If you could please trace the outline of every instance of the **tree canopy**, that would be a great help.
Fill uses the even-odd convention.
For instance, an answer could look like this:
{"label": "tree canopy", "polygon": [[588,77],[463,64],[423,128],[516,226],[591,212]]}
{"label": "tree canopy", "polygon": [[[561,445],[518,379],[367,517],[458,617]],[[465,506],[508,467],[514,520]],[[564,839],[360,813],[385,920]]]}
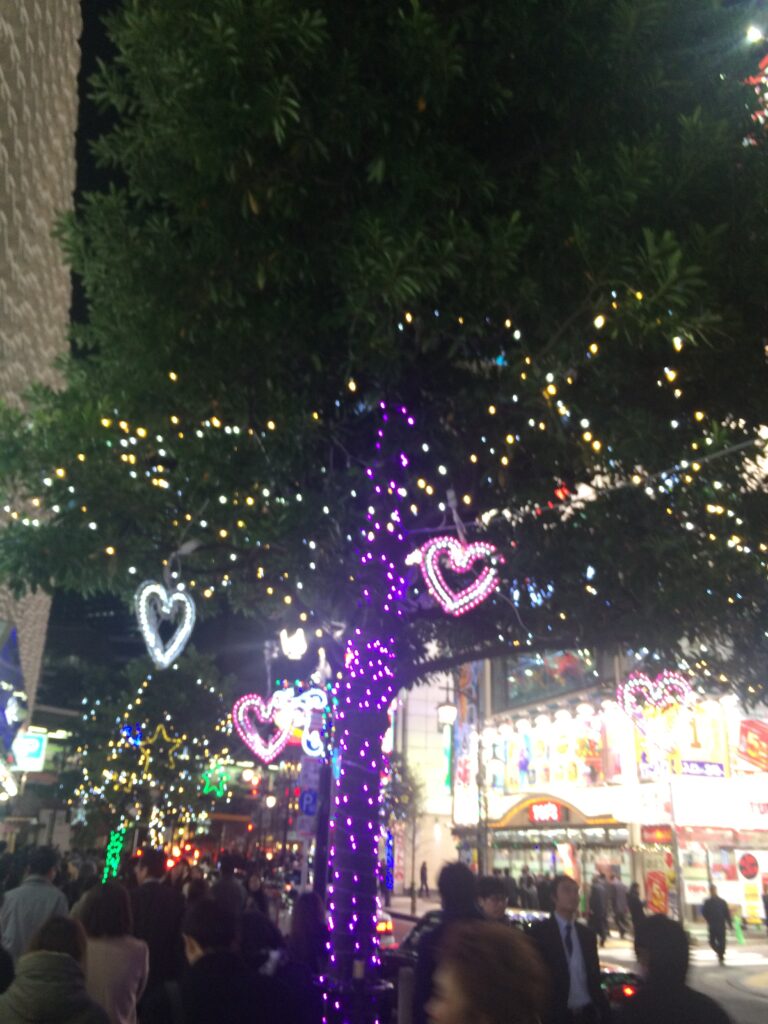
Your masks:
{"label": "tree canopy", "polygon": [[423,674],[430,640],[448,661],[528,647],[623,646],[682,660],[703,679],[758,694],[766,676],[764,421],[768,164],[751,76],[762,53],[746,42],[743,8],[709,0],[584,0],[330,5],[288,0],[127,0],[108,20],[116,55],[93,78],[92,93],[114,124],[92,147],[113,185],[87,197],[59,233],[87,297],[87,322],[73,324],[65,390],[33,392],[23,413],[5,410],[0,421],[0,480],[8,522],[0,537],[0,573],[14,585],[130,592],[166,567],[189,585],[202,613],[223,601],[256,617],[265,636],[301,623],[337,637],[356,622],[361,572],[354,541],[365,520],[364,469],[371,462],[378,401],[403,401],[417,418],[407,528],[414,545],[444,527],[491,539],[503,554],[502,585],[494,598],[460,621],[449,621],[425,595],[416,570],[401,642],[401,681]]}

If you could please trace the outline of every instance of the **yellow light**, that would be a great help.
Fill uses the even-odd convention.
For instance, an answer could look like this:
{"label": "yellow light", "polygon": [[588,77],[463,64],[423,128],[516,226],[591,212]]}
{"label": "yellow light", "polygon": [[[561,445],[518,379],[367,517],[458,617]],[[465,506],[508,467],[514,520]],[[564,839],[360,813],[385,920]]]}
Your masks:
{"label": "yellow light", "polygon": [[266,591],[267,595],[272,596],[274,593],[274,588],[271,586],[267,586]]}
{"label": "yellow light", "polygon": [[412,324],[413,317],[411,313],[410,312],[406,312],[404,317],[406,322],[410,324],[411,322]]}
{"label": "yellow light", "polygon": [[276,425],[274,420],[269,420],[266,425],[268,430],[273,431],[276,429]]}
{"label": "yellow light", "polygon": [[319,414],[317,411],[313,411],[312,414],[312,419],[316,421],[320,419]]}
{"label": "yellow light", "polygon": [[511,319],[507,318],[506,320],[505,318],[504,324],[505,328],[510,329],[512,325],[512,323]]}
{"label": "yellow light", "polygon": [[669,367],[665,367],[664,371],[666,379],[671,383],[677,378],[677,371]]}
{"label": "yellow light", "polygon": [[285,604],[289,606],[292,602],[292,598],[291,595],[285,595],[283,599]]}
{"label": "yellow light", "polygon": [[583,440],[587,442],[589,442],[592,440],[593,436],[591,432],[587,430],[588,431],[584,431],[583,435]]}
{"label": "yellow light", "polygon": [[470,456],[470,462],[474,464],[476,464],[478,460],[478,458],[476,454],[472,453]]}
{"label": "yellow light", "polygon": [[127,433],[129,430],[129,426],[128,422],[124,420],[120,420],[118,423],[119,428]]}
{"label": "yellow light", "polygon": [[488,410],[489,415],[495,415],[497,410],[496,409],[495,405],[489,405]]}
{"label": "yellow light", "polygon": [[356,392],[357,388],[356,380],[350,379],[347,384],[348,390],[351,392]]}
{"label": "yellow light", "polygon": [[107,428],[111,427],[113,422],[110,418],[105,417],[100,420],[102,427]]}
{"label": "yellow light", "polygon": [[113,556],[116,552],[114,547],[110,545],[105,548],[105,553],[109,556]]}
{"label": "yellow light", "polygon": [[507,434],[505,438],[506,443],[509,444],[513,444],[515,440],[513,435],[511,434]]}
{"label": "yellow light", "polygon": [[66,475],[66,471],[63,467],[55,468],[55,474],[58,478],[63,479]]}
{"label": "yellow light", "polygon": [[427,485],[426,489],[426,493],[431,496],[434,494],[434,489],[431,485]]}
{"label": "yellow light", "polygon": [[696,421],[700,422],[704,419],[704,415],[706,415],[701,411],[697,411],[694,413],[694,417]]}
{"label": "yellow light", "polygon": [[223,528],[218,531],[218,536],[222,539],[226,538],[228,535],[228,531]]}
{"label": "yellow light", "polygon": [[81,462],[85,462],[86,461],[86,457],[84,453],[78,453],[76,457],[77,457],[77,460]]}
{"label": "yellow light", "polygon": [[300,621],[305,622],[306,622],[308,618],[308,614],[305,612],[301,612],[299,618],[300,616]]}
{"label": "yellow light", "polygon": [[683,345],[682,337],[676,336],[672,340],[673,346],[676,352],[682,351]]}
{"label": "yellow light", "polygon": [[254,498],[250,495],[246,497],[245,501],[248,506],[253,506],[254,504]]}
{"label": "yellow light", "polygon": [[462,500],[465,505],[470,505],[471,503],[471,496],[468,494],[464,494]]}
{"label": "yellow light", "polygon": [[242,529],[246,527],[246,523],[242,520],[238,520],[237,523],[238,528]]}
{"label": "yellow light", "polygon": [[462,325],[464,324],[464,319],[461,315],[459,318],[458,316],[458,322],[461,326]]}
{"label": "yellow light", "polygon": [[552,396],[557,395],[557,387],[553,384],[549,384],[546,389],[547,393]]}
{"label": "yellow light", "polygon": [[598,314],[600,315],[596,316],[593,322],[596,329],[601,329],[605,324],[605,318],[602,314]]}
{"label": "yellow light", "polygon": [[179,417],[175,415],[170,416],[170,422],[174,425],[178,425],[179,421]]}
{"label": "yellow light", "polygon": [[637,291],[634,293],[637,301],[642,301],[644,297],[643,292],[641,291]]}
{"label": "yellow light", "polygon": [[599,348],[598,343],[592,342],[589,346],[589,352],[594,355],[598,354]]}
{"label": "yellow light", "polygon": [[527,374],[524,370],[520,375],[521,380],[525,381],[527,378]]}
{"label": "yellow light", "polygon": [[136,430],[136,435],[141,438],[146,438],[147,434],[146,428],[142,427],[138,427]]}
{"label": "yellow light", "polygon": [[602,445],[600,441],[596,439],[592,443],[592,447],[595,452],[601,451],[600,450],[602,446]]}
{"label": "yellow light", "polygon": [[210,420],[211,425],[216,429],[220,428],[222,424],[220,419],[214,415]]}
{"label": "yellow light", "polygon": [[417,485],[420,489],[424,489],[427,485],[426,486],[426,482],[423,478],[419,478],[417,481]]}
{"label": "yellow light", "polygon": [[176,372],[172,371],[169,371],[169,375],[168,373],[169,378],[172,382],[176,382],[178,380],[178,376]]}

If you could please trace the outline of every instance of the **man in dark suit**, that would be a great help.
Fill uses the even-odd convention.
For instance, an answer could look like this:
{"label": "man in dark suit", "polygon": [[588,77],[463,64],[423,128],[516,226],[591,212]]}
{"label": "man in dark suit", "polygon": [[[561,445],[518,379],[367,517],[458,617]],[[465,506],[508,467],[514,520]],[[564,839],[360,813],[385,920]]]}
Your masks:
{"label": "man in dark suit", "polygon": [[144,849],[135,867],[135,874],[139,885],[130,892],[132,909],[134,936],[147,942],[149,949],[149,975],[146,994],[178,976],[184,962],[181,928],[185,907],[184,898],[175,887],[161,884],[165,869],[165,855],[162,850]]}
{"label": "man in dark suit", "polygon": [[579,886],[572,878],[558,874],[552,884],[553,915],[548,919],[535,924],[532,930],[532,937],[550,974],[551,984],[549,1011],[544,1024],[606,1024],[609,1019],[609,1008],[600,984],[600,974],[596,938],[593,932],[576,921],[579,904]]}

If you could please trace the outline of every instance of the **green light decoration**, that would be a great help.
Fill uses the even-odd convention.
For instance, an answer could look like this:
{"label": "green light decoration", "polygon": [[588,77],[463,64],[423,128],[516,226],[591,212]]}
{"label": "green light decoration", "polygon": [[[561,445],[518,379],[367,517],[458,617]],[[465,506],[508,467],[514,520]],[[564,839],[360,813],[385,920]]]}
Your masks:
{"label": "green light decoration", "polygon": [[120,865],[123,847],[125,840],[125,828],[119,828],[111,831],[105,855],[105,864],[102,879],[102,884],[106,883],[109,879],[117,876]]}
{"label": "green light decoration", "polygon": [[230,774],[222,765],[216,764],[205,770],[201,776],[203,783],[203,795],[213,793],[218,799],[225,795],[230,779]]}

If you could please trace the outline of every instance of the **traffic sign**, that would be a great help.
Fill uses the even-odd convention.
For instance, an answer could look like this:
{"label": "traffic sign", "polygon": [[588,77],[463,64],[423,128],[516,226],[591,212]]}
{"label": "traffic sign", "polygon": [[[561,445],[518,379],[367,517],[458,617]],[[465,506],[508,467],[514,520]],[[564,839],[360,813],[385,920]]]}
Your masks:
{"label": "traffic sign", "polygon": [[300,793],[299,802],[299,808],[302,814],[309,816],[316,816],[318,805],[318,794],[317,790],[311,789],[305,789]]}

